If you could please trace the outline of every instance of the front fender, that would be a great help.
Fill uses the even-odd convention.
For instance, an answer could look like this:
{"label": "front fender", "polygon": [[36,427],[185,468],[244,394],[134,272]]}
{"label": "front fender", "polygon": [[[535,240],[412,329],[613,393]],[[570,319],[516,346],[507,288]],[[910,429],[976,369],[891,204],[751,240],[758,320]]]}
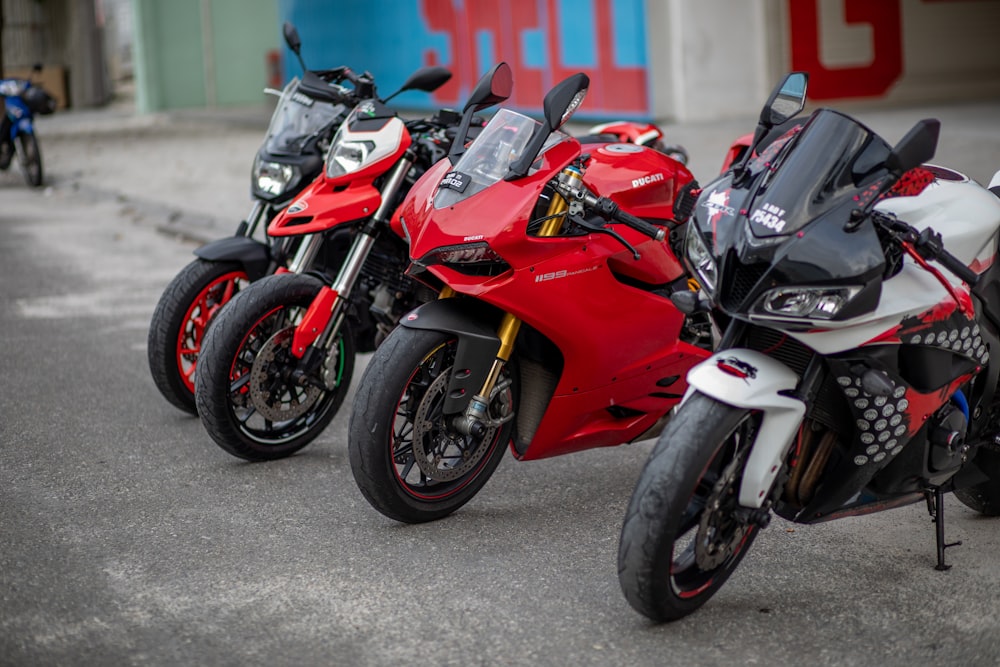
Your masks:
{"label": "front fender", "polygon": [[795,390],[799,380],[797,374],[780,362],[760,352],[736,348],[718,352],[690,370],[687,379],[689,387],[685,400],[695,391],[732,406],[759,411],[763,413],[760,428],[746,463],[739,496],[740,506],[760,508],[767,496],[794,440],[805,414],[806,403],[788,394]]}
{"label": "front fender", "polygon": [[454,334],[459,338],[452,376],[448,388],[443,408],[444,414],[455,414],[463,411],[471,398],[478,393],[486,379],[500,346],[493,315],[481,302],[457,298],[432,301],[422,305],[402,318],[399,324],[407,328],[439,331]]}
{"label": "front fender", "polygon": [[267,274],[271,259],[270,252],[268,246],[256,240],[243,236],[233,236],[213,241],[194,250],[194,254],[200,258],[209,261],[236,261],[243,265],[251,281],[255,281]]}

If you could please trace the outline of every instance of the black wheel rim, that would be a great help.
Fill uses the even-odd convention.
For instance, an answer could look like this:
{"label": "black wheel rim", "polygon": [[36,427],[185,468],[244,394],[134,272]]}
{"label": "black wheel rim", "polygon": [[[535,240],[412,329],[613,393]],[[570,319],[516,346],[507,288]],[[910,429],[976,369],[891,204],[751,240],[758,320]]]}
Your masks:
{"label": "black wheel rim", "polygon": [[[493,428],[479,444],[470,436],[464,436],[451,429],[442,412],[444,394],[427,394],[436,385],[446,384],[452,368],[457,341],[451,340],[438,346],[425,357],[410,376],[397,404],[388,455],[390,456],[397,483],[410,497],[427,502],[441,501],[453,496],[469,485],[485,468],[502,440],[503,428]],[[419,464],[417,458],[421,452],[433,454],[443,469],[453,465],[461,457],[462,473],[444,481],[432,478]],[[414,421],[419,412],[423,420],[432,424],[421,428]],[[422,437],[424,441],[415,447],[415,440]]]}
{"label": "black wheel rim", "polygon": [[[670,585],[675,595],[682,599],[694,598],[711,589],[717,581],[737,565],[749,540],[754,536],[758,526],[738,520],[733,513],[737,506],[742,467],[756,431],[756,417],[748,414],[726,438],[700,476],[677,529],[671,550]],[[727,471],[735,471],[730,477]]]}
{"label": "black wheel rim", "polygon": [[[281,446],[309,432],[317,423],[321,423],[325,415],[331,408],[338,393],[344,389],[342,385],[346,351],[341,337],[336,344],[337,355],[334,363],[335,385],[331,390],[317,390],[313,387],[302,387],[290,381],[288,371],[295,361],[285,349],[276,351],[265,372],[259,369],[255,379],[254,366],[260,353],[274,336],[297,324],[305,310],[301,307],[279,307],[269,312],[254,325],[240,344],[229,373],[228,407],[232,419],[243,436],[261,446]],[[277,419],[258,410],[251,397],[251,391],[267,392],[274,406],[281,404],[296,406],[305,401],[309,402],[300,413],[290,419]],[[264,388],[250,388],[251,381],[264,382]]]}

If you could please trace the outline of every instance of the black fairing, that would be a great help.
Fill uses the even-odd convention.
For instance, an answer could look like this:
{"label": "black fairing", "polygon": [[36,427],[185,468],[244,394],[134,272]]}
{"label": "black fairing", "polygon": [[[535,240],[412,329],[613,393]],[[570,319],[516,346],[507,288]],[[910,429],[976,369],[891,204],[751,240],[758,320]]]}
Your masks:
{"label": "black fairing", "polygon": [[347,119],[349,129],[353,132],[376,132],[386,125],[397,114],[393,110],[377,100],[370,100],[358,105]]}
{"label": "black fairing", "polygon": [[253,239],[243,236],[235,236],[216,240],[199,247],[193,252],[197,257],[210,261],[235,261],[241,263],[251,280],[257,280],[267,274],[271,258],[268,246]]}
{"label": "black fairing", "polygon": [[764,292],[775,286],[857,285],[864,288],[834,319],[848,319],[877,308],[886,260],[874,227],[869,220],[852,220],[852,212],[865,209],[890,181],[884,162],[892,149],[871,130],[835,110],[817,110],[801,129],[794,128],[749,163],[746,175],[729,173],[704,188],[695,210],[696,229],[716,259],[719,278],[713,299],[729,314],[749,314]]}

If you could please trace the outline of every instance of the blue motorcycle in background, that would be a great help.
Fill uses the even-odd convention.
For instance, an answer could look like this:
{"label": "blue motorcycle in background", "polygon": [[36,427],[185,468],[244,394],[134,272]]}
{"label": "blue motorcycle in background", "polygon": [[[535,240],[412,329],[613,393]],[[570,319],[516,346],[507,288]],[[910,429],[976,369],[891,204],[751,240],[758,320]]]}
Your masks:
{"label": "blue motorcycle in background", "polygon": [[[34,114],[52,114],[55,109],[55,99],[40,86],[27,79],[0,79],[0,95],[4,100],[5,113],[0,123],[0,170],[6,170],[16,153],[27,183],[33,187],[41,187],[43,179],[42,159],[34,129]],[[36,65],[32,71],[41,71],[41,65]]]}

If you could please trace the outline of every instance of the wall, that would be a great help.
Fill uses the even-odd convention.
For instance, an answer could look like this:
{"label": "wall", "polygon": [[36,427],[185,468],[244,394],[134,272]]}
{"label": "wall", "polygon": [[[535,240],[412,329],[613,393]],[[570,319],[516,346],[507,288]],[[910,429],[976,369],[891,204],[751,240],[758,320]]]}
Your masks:
{"label": "wall", "polygon": [[716,119],[756,112],[772,86],[785,71],[797,70],[810,72],[810,101],[861,101],[870,106],[1000,98],[1000,0],[698,0],[646,0],[650,31],[666,37],[649,40],[652,88],[652,116],[682,120]]}
{"label": "wall", "polygon": [[244,105],[262,102],[265,98],[262,91],[267,84],[267,52],[277,49],[280,33],[276,0],[172,0],[168,3],[160,0],[133,0],[134,40],[134,63],[137,107],[140,112],[189,107]]}
{"label": "wall", "polygon": [[[544,93],[565,76],[581,70],[591,75],[591,88],[580,114],[595,117],[646,115],[650,109],[646,68],[646,31],[645,8],[642,0],[343,0],[335,3],[318,0],[279,0],[280,17],[296,24],[303,42],[303,54],[309,67],[331,67],[342,65],[372,72],[382,94],[388,94],[419,66],[437,64],[451,68],[454,79],[432,96],[423,93],[407,93],[399,102],[418,109],[461,105],[478,78],[500,59],[508,61],[514,71],[515,93],[509,104],[525,110],[539,110]],[[298,66],[286,49],[285,75],[298,74]]]}
{"label": "wall", "polygon": [[80,106],[99,106],[111,98],[111,86],[104,60],[103,43],[103,26],[93,0],[1,0],[4,22],[0,41],[3,51],[3,63],[6,76],[24,76],[30,73],[32,65],[39,62],[45,66],[43,83],[62,105]]}
{"label": "wall", "polygon": [[790,35],[790,67],[810,71],[810,96],[813,100],[856,99],[894,103],[977,99],[1000,96],[1000,2],[991,0],[788,0],[786,32]]}
{"label": "wall", "polygon": [[[477,78],[499,59],[507,60],[514,69],[515,92],[511,105],[536,113],[546,90],[568,73],[583,70],[592,76],[591,90],[578,118],[628,117],[686,121],[744,117],[755,112],[775,81],[790,68],[810,71],[812,100],[863,100],[866,104],[891,105],[1000,97],[1000,0],[173,0],[132,0],[137,28],[136,45],[137,95],[140,110],[259,102],[266,79],[265,54],[279,45],[281,20],[291,20],[300,30],[306,62],[315,69],[345,65],[373,72],[383,95],[392,91],[420,65],[441,64],[453,69],[454,80],[432,96],[414,91],[399,98],[400,105],[421,109],[461,105]],[[282,44],[284,77],[300,73],[298,63]]]}

